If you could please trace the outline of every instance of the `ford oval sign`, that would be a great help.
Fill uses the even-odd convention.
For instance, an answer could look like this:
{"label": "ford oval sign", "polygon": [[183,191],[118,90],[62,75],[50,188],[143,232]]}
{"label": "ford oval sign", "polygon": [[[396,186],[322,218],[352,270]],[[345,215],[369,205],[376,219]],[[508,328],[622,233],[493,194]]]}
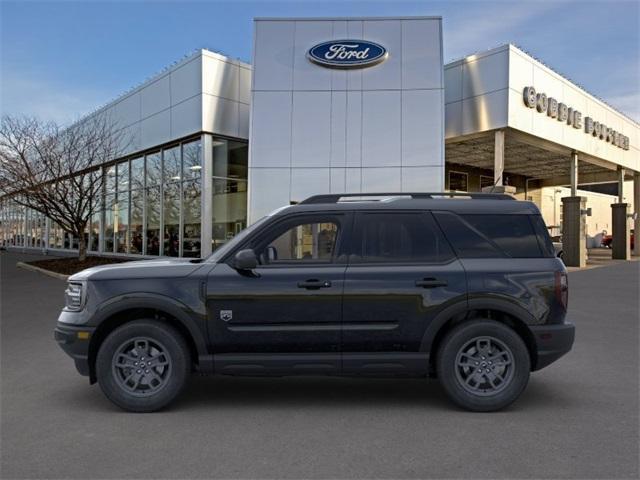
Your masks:
{"label": "ford oval sign", "polygon": [[387,50],[382,46],[376,43],[362,40],[336,40],[321,43],[314,46],[308,51],[307,55],[310,61],[325,67],[334,68],[363,68],[372,66],[383,62],[388,56]]}

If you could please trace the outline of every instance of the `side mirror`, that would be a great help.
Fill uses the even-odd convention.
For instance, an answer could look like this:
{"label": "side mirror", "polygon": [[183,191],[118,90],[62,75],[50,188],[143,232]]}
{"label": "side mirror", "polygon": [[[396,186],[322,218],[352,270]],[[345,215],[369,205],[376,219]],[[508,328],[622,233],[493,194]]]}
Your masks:
{"label": "side mirror", "polygon": [[257,258],[255,252],[251,249],[245,249],[237,252],[234,258],[234,268],[238,270],[249,271],[253,270],[258,267],[258,263]]}

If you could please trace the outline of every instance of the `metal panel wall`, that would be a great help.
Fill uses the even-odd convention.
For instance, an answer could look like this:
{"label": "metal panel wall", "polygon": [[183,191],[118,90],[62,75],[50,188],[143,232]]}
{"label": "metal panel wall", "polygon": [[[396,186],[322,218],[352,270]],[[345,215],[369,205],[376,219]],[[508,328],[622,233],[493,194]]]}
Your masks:
{"label": "metal panel wall", "polygon": [[[444,184],[444,98],[441,19],[437,17],[410,18],[288,19],[258,19],[255,23],[249,164],[249,224],[273,209],[293,201],[300,201],[313,194],[331,192],[443,190]],[[327,68],[308,61],[307,53],[311,47],[322,42],[343,39],[366,40],[385,46],[389,56],[384,62],[367,68],[346,70]]]}

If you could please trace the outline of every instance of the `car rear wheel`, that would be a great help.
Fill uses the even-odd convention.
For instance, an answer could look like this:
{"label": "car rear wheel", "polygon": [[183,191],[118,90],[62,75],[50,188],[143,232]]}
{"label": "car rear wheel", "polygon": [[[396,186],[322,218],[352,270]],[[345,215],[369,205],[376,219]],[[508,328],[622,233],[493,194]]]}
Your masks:
{"label": "car rear wheel", "polygon": [[183,389],[191,369],[189,350],[185,340],[176,329],[162,322],[154,320],[137,320],[119,327],[110,333],[101,345],[96,360],[96,373],[99,384],[103,392],[113,403],[126,410],[134,412],[149,412],[161,409],[171,403]]}
{"label": "car rear wheel", "polygon": [[493,320],[478,319],[463,323],[449,332],[444,339],[438,352],[436,365],[439,380],[450,399],[463,408],[473,411],[495,411],[508,406],[518,398],[527,385],[530,373],[530,357],[526,346],[518,334],[508,326]]}

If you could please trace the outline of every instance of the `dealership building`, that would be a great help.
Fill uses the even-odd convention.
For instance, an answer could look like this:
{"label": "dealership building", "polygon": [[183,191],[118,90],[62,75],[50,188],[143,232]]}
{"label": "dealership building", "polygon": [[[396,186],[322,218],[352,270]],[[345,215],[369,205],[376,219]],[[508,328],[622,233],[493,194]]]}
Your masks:
{"label": "dealership building", "polygon": [[[204,257],[271,210],[319,193],[484,191],[503,192],[537,203],[554,235],[562,235],[567,265],[584,266],[588,246],[597,246],[603,230],[614,235],[614,258],[629,258],[629,229],[639,227],[640,195],[640,125],[512,44],[506,45],[443,64],[441,17],[404,17],[400,18],[272,18],[255,20],[252,66],[207,50],[198,50],[90,115],[108,115],[124,128],[129,140],[126,155],[100,167],[107,180],[100,202],[110,207],[95,215],[87,229],[90,251],[104,255]],[[63,252],[77,248],[77,240],[42,215],[19,206],[9,197],[0,198],[0,242],[8,247]]]}

